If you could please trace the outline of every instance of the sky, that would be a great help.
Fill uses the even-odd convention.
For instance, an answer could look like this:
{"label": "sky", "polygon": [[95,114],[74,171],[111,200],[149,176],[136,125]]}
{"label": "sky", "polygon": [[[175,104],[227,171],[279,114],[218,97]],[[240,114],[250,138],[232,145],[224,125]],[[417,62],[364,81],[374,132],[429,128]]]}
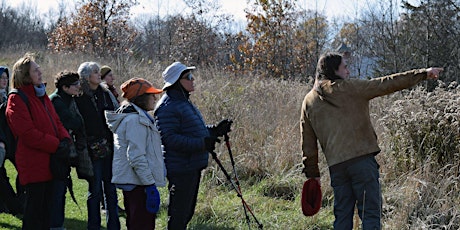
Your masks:
{"label": "sky", "polygon": [[[327,17],[348,17],[353,18],[359,10],[372,8],[372,4],[380,0],[297,0],[297,4],[301,7],[305,9],[317,10],[326,14]],[[186,6],[183,0],[138,0],[141,4],[132,9],[132,14],[137,14],[153,12],[156,13],[160,12],[160,15],[166,15],[186,12]],[[33,7],[37,7],[38,11],[44,13],[48,12],[50,8],[56,10],[59,2],[65,2],[72,6],[75,0],[0,0],[0,1],[6,1],[9,5],[16,6],[24,3]],[[219,0],[221,6],[221,11],[233,15],[235,20],[245,20],[245,14],[244,10],[248,5],[248,0]],[[413,2],[417,0],[413,0],[408,2]]]}

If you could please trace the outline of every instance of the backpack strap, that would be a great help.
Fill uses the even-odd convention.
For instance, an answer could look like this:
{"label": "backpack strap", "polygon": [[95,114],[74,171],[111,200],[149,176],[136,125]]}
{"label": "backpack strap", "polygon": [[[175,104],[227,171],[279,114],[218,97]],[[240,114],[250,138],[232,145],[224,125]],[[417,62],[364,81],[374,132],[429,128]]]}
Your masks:
{"label": "backpack strap", "polygon": [[[8,101],[6,101],[2,103],[0,107],[2,112],[1,116],[2,116],[1,127],[4,134],[5,139],[7,147],[7,154],[9,157],[9,159],[14,161],[14,157],[16,150],[17,140],[17,136],[14,136],[8,124],[5,113],[6,112],[6,108],[8,104]],[[32,112],[31,114],[30,104],[27,95],[22,91],[18,89],[12,89],[8,92],[8,97],[12,94],[19,94],[19,95],[26,105],[29,112],[30,117],[33,119]]]}
{"label": "backpack strap", "polygon": [[31,116],[32,118],[32,115],[30,109],[30,104],[27,96],[24,92],[19,89],[14,88],[9,91],[8,96],[9,98],[9,95],[14,94],[18,94],[25,103],[28,109],[29,113]]}

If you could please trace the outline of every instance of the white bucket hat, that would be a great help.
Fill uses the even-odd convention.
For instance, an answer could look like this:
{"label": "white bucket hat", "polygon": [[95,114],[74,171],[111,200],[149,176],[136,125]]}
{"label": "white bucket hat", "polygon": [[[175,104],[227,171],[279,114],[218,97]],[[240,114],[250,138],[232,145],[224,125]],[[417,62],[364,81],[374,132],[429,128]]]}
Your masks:
{"label": "white bucket hat", "polygon": [[193,70],[197,68],[194,66],[187,67],[187,66],[179,62],[174,62],[163,71],[162,76],[164,80],[164,83],[163,90],[172,85],[178,80],[182,72],[184,72],[186,70]]}

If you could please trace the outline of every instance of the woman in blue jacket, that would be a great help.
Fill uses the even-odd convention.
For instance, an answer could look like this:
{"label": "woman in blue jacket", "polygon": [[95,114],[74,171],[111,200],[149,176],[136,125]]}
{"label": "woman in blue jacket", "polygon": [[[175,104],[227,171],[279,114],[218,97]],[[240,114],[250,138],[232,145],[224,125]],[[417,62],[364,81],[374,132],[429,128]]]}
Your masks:
{"label": "woman in blue jacket", "polygon": [[159,128],[164,149],[165,165],[166,163],[169,194],[168,219],[168,229],[186,229],[188,223],[191,219],[194,213],[202,170],[207,167],[208,161],[208,153],[214,150],[217,137],[222,136],[230,131],[231,121],[227,119],[222,121],[216,126],[206,126],[201,114],[189,98],[194,89],[194,79],[191,71],[196,67],[188,67],[179,62],[175,62],[166,68],[162,75],[165,83],[162,90],[166,92],[157,104],[155,111],[155,115]]}

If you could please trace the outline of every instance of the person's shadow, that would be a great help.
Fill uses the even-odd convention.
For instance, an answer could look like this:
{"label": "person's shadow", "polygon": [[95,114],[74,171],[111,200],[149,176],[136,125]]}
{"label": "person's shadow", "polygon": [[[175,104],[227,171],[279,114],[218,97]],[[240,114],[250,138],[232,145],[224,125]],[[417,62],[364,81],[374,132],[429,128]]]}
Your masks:
{"label": "person's shadow", "polygon": [[66,217],[65,220],[64,225],[66,230],[75,230],[86,229],[87,227],[87,221],[85,220],[69,218]]}
{"label": "person's shadow", "polygon": [[0,222],[0,229],[4,229],[17,230],[21,230],[21,227],[15,226],[8,223],[6,223]]}
{"label": "person's shadow", "polygon": [[[86,229],[87,225],[87,222],[85,221],[80,220],[76,219],[72,219],[66,218],[65,223],[65,228],[68,230],[75,230]],[[0,229],[17,230],[21,230],[21,226],[18,226],[7,223],[0,222]],[[20,218],[16,216],[18,219],[22,219]]]}
{"label": "person's shadow", "polygon": [[[0,221],[0,229],[16,230],[20,230],[21,228],[21,226],[14,225],[8,222],[4,222]],[[3,214],[7,215],[11,215],[13,219],[14,218],[19,219],[17,220],[22,221],[23,216],[21,215],[23,214],[17,214],[15,215],[11,214],[7,214],[3,213]]]}

